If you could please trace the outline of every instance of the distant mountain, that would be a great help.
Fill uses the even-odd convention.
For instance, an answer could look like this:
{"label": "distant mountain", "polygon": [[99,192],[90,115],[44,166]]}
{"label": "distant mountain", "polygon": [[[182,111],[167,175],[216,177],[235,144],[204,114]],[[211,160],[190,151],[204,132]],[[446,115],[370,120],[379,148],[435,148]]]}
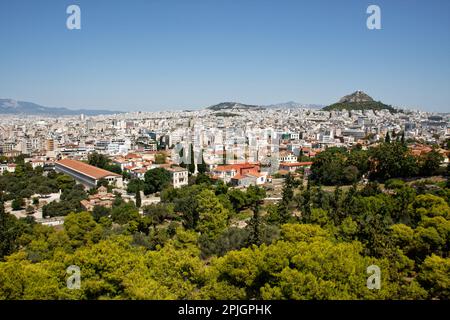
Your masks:
{"label": "distant mountain", "polygon": [[61,107],[55,108],[42,106],[34,103],[14,100],[12,99],[0,99],[0,114],[19,115],[45,115],[54,116],[73,115],[77,115],[84,114],[90,116],[98,115],[103,114],[112,114],[123,113],[116,111],[104,110],[82,109],[74,110]]}
{"label": "distant mountain", "polygon": [[256,111],[266,109],[289,109],[304,108],[308,108],[319,109],[323,107],[323,105],[311,104],[303,104],[292,101],[288,102],[268,105],[250,105],[234,102],[225,102],[214,105],[206,108],[213,111],[236,110],[254,110]]}
{"label": "distant mountain", "polygon": [[368,95],[362,91],[357,91],[353,93],[348,95],[347,95],[342,98],[338,102],[323,108],[322,110],[326,111],[339,110],[381,110],[386,109],[393,113],[398,111],[390,105],[387,105],[379,101],[375,101]]}
{"label": "distant mountain", "polygon": [[235,110],[237,109],[244,110],[259,110],[263,109],[263,107],[256,105],[250,105],[233,102],[223,102],[206,108],[213,111],[231,110]]}
{"label": "distant mountain", "polygon": [[273,109],[295,109],[299,108],[316,109],[320,109],[324,107],[323,105],[315,104],[305,104],[292,101],[287,102],[263,106],[266,108]]}

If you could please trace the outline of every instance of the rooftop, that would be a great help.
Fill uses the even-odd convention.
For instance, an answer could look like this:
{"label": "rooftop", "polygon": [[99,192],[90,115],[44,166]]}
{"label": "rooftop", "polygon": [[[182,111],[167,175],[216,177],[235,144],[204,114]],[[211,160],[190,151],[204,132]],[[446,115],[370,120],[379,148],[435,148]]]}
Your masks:
{"label": "rooftop", "polygon": [[121,175],[99,168],[80,161],[68,159],[62,159],[62,160],[55,162],[58,164],[78,172],[95,179],[97,180],[105,177],[112,176],[119,176]]}
{"label": "rooftop", "polygon": [[305,166],[309,166],[313,164],[313,162],[302,162],[288,163],[282,162],[284,163],[280,163],[280,166],[286,167],[290,167]]}

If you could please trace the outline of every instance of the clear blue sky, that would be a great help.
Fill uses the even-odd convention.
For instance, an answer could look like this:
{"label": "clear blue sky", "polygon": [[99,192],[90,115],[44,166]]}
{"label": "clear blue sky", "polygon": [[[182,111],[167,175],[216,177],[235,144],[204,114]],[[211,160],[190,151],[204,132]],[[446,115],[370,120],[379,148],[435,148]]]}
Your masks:
{"label": "clear blue sky", "polygon": [[[363,90],[377,100],[400,106],[419,107],[424,110],[450,112],[450,1],[446,0],[322,0],[110,0],[0,0],[0,97],[29,101],[52,107],[63,106],[71,108],[96,107],[120,110],[159,110],[203,107],[224,101],[235,101],[254,104],[269,104],[292,100],[305,103],[329,104],[356,90]],[[66,30],[66,7],[74,3],[81,7],[82,30]],[[367,30],[366,25],[368,4],[381,6],[382,30]]]}

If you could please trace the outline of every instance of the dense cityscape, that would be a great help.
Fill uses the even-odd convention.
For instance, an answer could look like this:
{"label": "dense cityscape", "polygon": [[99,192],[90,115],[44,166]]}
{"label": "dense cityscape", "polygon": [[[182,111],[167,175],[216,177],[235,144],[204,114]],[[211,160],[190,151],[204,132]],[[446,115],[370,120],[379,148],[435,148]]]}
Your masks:
{"label": "dense cityscape", "polygon": [[[450,192],[448,179],[450,115],[395,109],[368,108],[363,105],[374,100],[362,92],[357,91],[338,101],[351,107],[327,111],[302,107],[269,108],[232,103],[224,103],[200,110],[173,112],[139,112],[92,116],[3,116],[0,121],[1,144],[0,185],[2,204],[2,257],[7,259],[0,263],[0,296],[5,299],[66,298],[198,299],[310,299],[401,299],[448,298]],[[144,253],[149,258],[138,275],[119,267],[124,273],[110,284],[108,267],[88,280],[91,287],[71,292],[61,284],[56,265],[76,260],[78,264],[94,263],[88,255],[104,251],[106,263],[119,263],[114,257],[137,259]],[[376,293],[364,287],[364,264],[373,260],[383,267],[385,285]],[[49,263],[56,264],[41,275],[45,292],[29,292],[28,268],[43,267]],[[314,269],[314,264],[327,258],[332,269],[343,263],[345,277]],[[157,263],[161,269],[172,259],[180,264],[167,275],[159,274],[147,264]],[[21,272],[22,281],[8,280],[10,267]],[[295,250],[300,249],[313,255],[302,263]],[[281,255],[271,270],[267,270],[271,253]],[[284,266],[284,259],[292,259],[293,267]],[[320,284],[318,291],[311,290],[314,284]],[[356,283],[348,289],[348,279]]]}

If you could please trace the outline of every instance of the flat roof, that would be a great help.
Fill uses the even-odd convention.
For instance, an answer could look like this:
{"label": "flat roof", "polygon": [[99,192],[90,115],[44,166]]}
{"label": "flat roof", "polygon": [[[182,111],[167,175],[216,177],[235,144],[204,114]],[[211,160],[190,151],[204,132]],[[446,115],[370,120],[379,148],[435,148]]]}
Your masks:
{"label": "flat roof", "polygon": [[88,176],[97,180],[110,176],[119,176],[121,175],[99,168],[80,161],[68,159],[63,159],[56,162],[56,164],[58,164],[75,171],[84,175]]}

